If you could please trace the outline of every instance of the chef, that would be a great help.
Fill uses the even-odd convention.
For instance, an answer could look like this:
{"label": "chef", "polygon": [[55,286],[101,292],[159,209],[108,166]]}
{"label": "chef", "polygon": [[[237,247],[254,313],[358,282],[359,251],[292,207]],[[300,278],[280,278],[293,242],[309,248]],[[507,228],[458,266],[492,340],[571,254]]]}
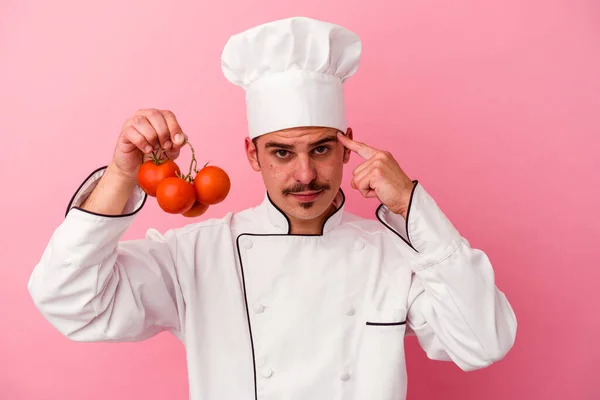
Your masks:
{"label": "chef", "polygon": [[[224,77],[245,90],[248,128],[245,146],[250,167],[261,174],[266,187],[263,201],[254,207],[161,233],[151,229],[141,240],[120,240],[146,202],[146,196],[136,183],[136,172],[148,147],[163,147],[175,158],[186,136],[172,111],[143,108],[125,122],[110,164],[91,173],[72,197],[64,220],[55,230],[27,285],[33,300],[45,318],[65,336],[76,341],[142,341],[166,330],[180,339],[186,349],[190,400],[235,400],[371,400],[404,399],[406,395],[405,337],[413,335],[430,359],[451,361],[465,372],[486,367],[503,358],[515,342],[516,317],[505,295],[495,285],[493,267],[485,253],[472,247],[440,209],[421,182],[408,178],[391,153],[357,140],[345,120],[343,83],[356,72],[362,48],[358,35],[340,26],[308,18],[289,18],[260,25],[230,37],[221,55]],[[379,203],[372,219],[359,218],[345,210],[346,197],[340,187],[343,167],[352,155],[361,160],[352,177],[352,188]]]}

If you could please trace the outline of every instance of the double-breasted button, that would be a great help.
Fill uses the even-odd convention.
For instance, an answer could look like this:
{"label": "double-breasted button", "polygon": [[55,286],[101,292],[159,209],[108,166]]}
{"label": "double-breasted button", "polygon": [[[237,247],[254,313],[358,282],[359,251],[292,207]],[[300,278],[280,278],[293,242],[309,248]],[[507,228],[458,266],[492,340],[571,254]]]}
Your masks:
{"label": "double-breasted button", "polygon": [[344,372],[340,374],[340,380],[344,381],[348,381],[349,380],[351,376],[350,373],[346,372]]}
{"label": "double-breasted button", "polygon": [[265,378],[269,378],[271,377],[273,373],[272,369],[267,367],[268,368],[262,368],[260,372],[261,376],[262,376]]}
{"label": "double-breasted button", "polygon": [[364,242],[360,241],[356,241],[358,242],[355,242],[354,246],[356,250],[362,250],[365,246]]}
{"label": "double-breasted button", "polygon": [[264,305],[259,303],[254,306],[254,313],[256,314],[260,314],[264,312],[265,308],[265,306]]}
{"label": "double-breasted button", "polygon": [[351,316],[355,315],[355,309],[353,307],[349,307],[346,311],[346,314],[347,316]]}

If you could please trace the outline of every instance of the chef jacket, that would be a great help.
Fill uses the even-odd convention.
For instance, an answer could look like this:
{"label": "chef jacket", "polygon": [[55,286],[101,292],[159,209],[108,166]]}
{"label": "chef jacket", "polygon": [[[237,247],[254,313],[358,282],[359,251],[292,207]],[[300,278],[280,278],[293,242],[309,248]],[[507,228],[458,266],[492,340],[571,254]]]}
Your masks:
{"label": "chef jacket", "polygon": [[65,219],[54,232],[28,283],[29,294],[44,317],[66,337],[75,341],[141,341],[167,330],[180,339],[186,349],[190,400],[379,400],[406,399],[405,337],[414,335],[430,359],[451,361],[465,371],[483,368],[503,358],[515,342],[516,317],[505,295],[495,285],[493,267],[485,253],[469,245],[418,181],[414,187],[406,220],[381,204],[376,211],[376,219],[363,219],[346,211],[344,193],[340,190],[334,203],[337,210],[326,220],[319,235],[290,234],[290,222],[266,193],[261,205],[160,233],[151,228],[141,240],[120,240],[148,197],[137,186],[121,216],[102,215],[79,208],[105,171],[103,167],[93,172],[82,184],[70,201]]}

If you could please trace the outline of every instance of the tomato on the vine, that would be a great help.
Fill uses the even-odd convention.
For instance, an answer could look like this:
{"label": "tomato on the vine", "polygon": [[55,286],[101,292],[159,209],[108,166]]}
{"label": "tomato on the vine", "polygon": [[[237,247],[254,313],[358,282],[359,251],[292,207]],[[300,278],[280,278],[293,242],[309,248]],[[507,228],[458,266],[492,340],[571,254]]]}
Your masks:
{"label": "tomato on the vine", "polygon": [[157,188],[156,195],[158,204],[165,212],[175,214],[180,214],[190,210],[196,201],[196,194],[193,184],[180,177],[169,177],[160,182]]}
{"label": "tomato on the vine", "polygon": [[208,205],[196,201],[192,207],[187,211],[182,213],[183,216],[193,218],[193,217],[197,217],[203,215],[209,207]]}
{"label": "tomato on the vine", "polygon": [[[230,179],[223,169],[215,166],[205,166],[198,172],[196,168],[197,163],[192,145],[186,139],[185,144],[189,145],[192,153],[192,157],[188,174],[183,175],[175,161],[165,159],[153,152],[150,160],[143,163],[140,167],[138,174],[138,184],[148,195],[156,197],[158,203],[163,211],[173,214],[181,214],[186,217],[197,217],[204,214],[210,205],[219,203],[225,199],[230,190]],[[193,172],[197,172],[195,177],[191,177]]]}
{"label": "tomato on the vine", "polygon": [[223,169],[215,166],[206,166],[199,171],[198,171],[194,179],[194,185],[196,192],[197,200],[203,204],[212,205],[219,203],[226,198],[230,190],[231,185],[229,177]]}
{"label": "tomato on the vine", "polygon": [[137,177],[139,186],[150,196],[155,197],[157,192],[157,188],[164,179],[171,177],[175,177],[180,173],[180,169],[174,161],[168,159],[166,160],[159,160],[155,158],[154,159],[146,161],[139,168]]}

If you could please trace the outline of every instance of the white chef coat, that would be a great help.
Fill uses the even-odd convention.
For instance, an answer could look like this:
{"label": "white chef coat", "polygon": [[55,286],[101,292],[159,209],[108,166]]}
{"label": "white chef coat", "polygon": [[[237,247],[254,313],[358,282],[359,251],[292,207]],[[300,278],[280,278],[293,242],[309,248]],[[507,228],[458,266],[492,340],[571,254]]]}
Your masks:
{"label": "white chef coat", "polygon": [[187,352],[190,400],[375,400],[404,399],[406,395],[404,336],[413,334],[430,359],[452,361],[464,370],[481,369],[503,358],[515,342],[516,317],[504,294],[496,287],[491,262],[482,251],[470,247],[419,182],[415,182],[407,221],[380,204],[374,220],[360,218],[344,210],[344,196],[341,190],[336,199],[337,210],[324,224],[321,235],[290,235],[288,219],[265,195],[262,205],[161,233],[151,229],[142,240],[120,240],[147,198],[138,186],[121,216],[102,216],[78,208],[98,182],[105,168],[93,172],[76,192],[67,210],[67,216],[53,234],[27,285],[35,304],[48,321],[68,338],[77,341],[139,341],[169,330],[181,340]]}

